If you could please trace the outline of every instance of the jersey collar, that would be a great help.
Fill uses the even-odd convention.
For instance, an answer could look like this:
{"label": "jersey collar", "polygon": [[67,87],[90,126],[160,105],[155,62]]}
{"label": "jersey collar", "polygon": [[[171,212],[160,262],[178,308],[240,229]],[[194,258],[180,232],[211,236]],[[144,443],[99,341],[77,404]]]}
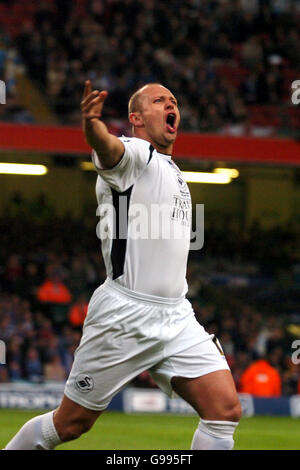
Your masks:
{"label": "jersey collar", "polygon": [[159,156],[160,157],[164,158],[166,160],[171,161],[172,159],[172,155],[168,154],[161,153],[157,151],[157,153]]}

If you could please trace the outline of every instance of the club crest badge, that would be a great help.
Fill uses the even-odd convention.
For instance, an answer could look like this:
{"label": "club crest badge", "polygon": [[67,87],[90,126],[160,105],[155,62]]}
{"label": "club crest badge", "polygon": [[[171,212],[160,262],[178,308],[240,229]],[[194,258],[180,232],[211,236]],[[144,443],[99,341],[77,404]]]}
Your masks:
{"label": "club crest badge", "polygon": [[76,387],[80,392],[85,393],[90,392],[94,387],[94,382],[93,378],[89,375],[85,374],[80,374],[76,376],[75,383]]}

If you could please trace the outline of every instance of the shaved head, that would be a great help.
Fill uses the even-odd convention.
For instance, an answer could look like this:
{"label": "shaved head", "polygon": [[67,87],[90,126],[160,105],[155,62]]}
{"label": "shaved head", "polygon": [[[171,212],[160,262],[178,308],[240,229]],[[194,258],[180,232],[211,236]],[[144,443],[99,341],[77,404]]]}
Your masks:
{"label": "shaved head", "polygon": [[133,112],[140,111],[142,108],[142,102],[143,92],[149,87],[154,86],[152,85],[159,86],[166,88],[160,83],[153,82],[145,85],[138,89],[131,97],[128,104],[128,112],[129,114]]}

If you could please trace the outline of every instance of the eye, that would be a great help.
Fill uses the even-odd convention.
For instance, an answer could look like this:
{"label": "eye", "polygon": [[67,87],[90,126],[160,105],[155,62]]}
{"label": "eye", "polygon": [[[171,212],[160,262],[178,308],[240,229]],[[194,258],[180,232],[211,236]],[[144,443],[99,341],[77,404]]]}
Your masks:
{"label": "eye", "polygon": [[158,98],[154,100],[154,103],[162,101],[161,100],[161,98]]}

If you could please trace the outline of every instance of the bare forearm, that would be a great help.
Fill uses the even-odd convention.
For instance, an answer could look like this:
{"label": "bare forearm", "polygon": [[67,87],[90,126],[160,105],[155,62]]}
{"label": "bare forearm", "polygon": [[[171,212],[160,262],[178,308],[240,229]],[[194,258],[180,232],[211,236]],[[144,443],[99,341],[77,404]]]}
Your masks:
{"label": "bare forearm", "polygon": [[96,90],[92,92],[90,81],[86,81],[83,99],[81,103],[83,132],[87,142],[97,153],[103,168],[111,168],[117,164],[121,158],[124,152],[124,145],[117,137],[112,134],[110,134],[105,124],[100,119],[102,112],[103,103],[107,95],[106,91],[100,92]]}
{"label": "bare forearm", "polygon": [[96,151],[99,156],[103,157],[110,154],[112,150],[112,140],[113,140],[111,135],[108,131],[107,127],[102,121],[94,119],[89,121],[84,119],[83,126],[83,130],[87,143]]}

